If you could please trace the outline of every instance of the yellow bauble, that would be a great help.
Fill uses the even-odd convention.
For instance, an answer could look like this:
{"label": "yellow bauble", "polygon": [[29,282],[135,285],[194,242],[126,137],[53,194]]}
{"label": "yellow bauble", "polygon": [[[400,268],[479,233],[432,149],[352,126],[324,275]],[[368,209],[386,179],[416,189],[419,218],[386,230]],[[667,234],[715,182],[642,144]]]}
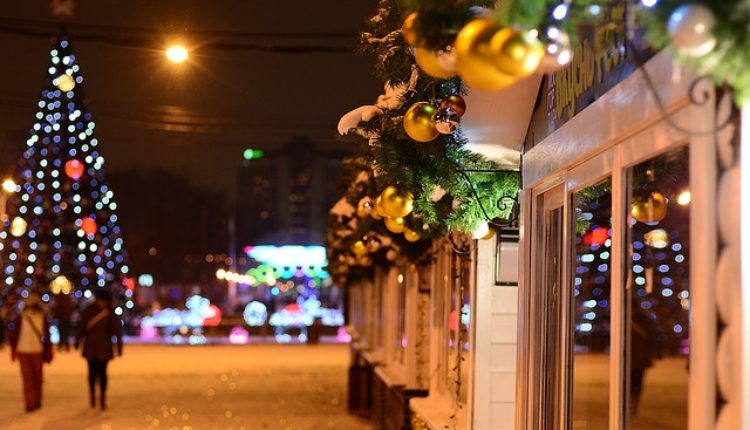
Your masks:
{"label": "yellow bauble", "polygon": [[632,216],[638,221],[644,223],[654,223],[662,220],[667,216],[668,201],[666,197],[661,193],[657,191],[653,191],[646,199],[641,198],[633,200],[631,211]]}
{"label": "yellow bauble", "polygon": [[408,192],[404,192],[395,186],[389,186],[381,193],[381,206],[386,215],[391,218],[403,218],[413,211],[413,195]]}
{"label": "yellow bauble", "polygon": [[516,78],[500,71],[495,62],[496,52],[492,50],[491,41],[494,35],[498,32],[499,28],[491,19],[480,18],[472,21],[465,25],[458,35],[455,44],[458,72],[462,79],[470,86],[476,89],[491,91],[497,91],[507,88],[516,82]]}
{"label": "yellow bauble", "polygon": [[492,51],[497,53],[495,63],[501,72],[519,78],[527,77],[535,72],[545,54],[544,48],[540,41],[532,36],[527,32],[520,32],[510,28],[504,28],[498,32],[492,37],[491,44]]}
{"label": "yellow bauble", "polygon": [[[373,217],[373,218],[378,219],[387,218],[388,216],[384,209],[382,202],[382,197],[378,196],[375,201],[374,210],[372,211]],[[377,217],[373,216],[375,215],[379,216]]]}
{"label": "yellow bauble", "polygon": [[359,240],[354,243],[351,247],[351,251],[358,257],[364,256],[368,254],[368,250],[366,245],[363,241]]}
{"label": "yellow bauble", "polygon": [[403,233],[405,230],[405,223],[403,218],[385,218],[385,225],[388,230],[393,233]]}
{"label": "yellow bauble", "polygon": [[490,228],[489,232],[484,236],[480,239],[484,240],[488,240],[494,237],[495,233],[495,230],[491,228]]}
{"label": "yellow bauble", "polygon": [[415,59],[422,71],[431,76],[438,79],[448,79],[456,74],[452,71],[448,70],[443,67],[438,60],[438,56],[437,52],[424,48],[417,47],[414,51]]}
{"label": "yellow bauble", "polygon": [[360,200],[357,207],[356,211],[356,215],[360,218],[364,218],[368,216],[372,213],[373,207],[372,203],[369,197],[367,197]]}
{"label": "yellow bauble", "polygon": [[439,134],[435,126],[435,113],[438,111],[436,107],[426,102],[418,102],[411,106],[407,111],[403,119],[403,125],[406,132],[413,140],[420,142],[429,142],[435,139]]}
{"label": "yellow bauble", "polygon": [[71,76],[66,74],[62,74],[56,78],[56,82],[55,84],[60,90],[64,92],[68,92],[74,89],[75,85],[75,79]]}
{"label": "yellow bauble", "polygon": [[420,240],[421,238],[420,234],[407,228],[404,231],[404,238],[409,242],[416,242]]}
{"label": "yellow bauble", "polygon": [[402,34],[405,41],[410,45],[414,45],[417,39],[417,33],[414,29],[414,23],[418,16],[418,12],[413,12],[406,17],[402,26]]}

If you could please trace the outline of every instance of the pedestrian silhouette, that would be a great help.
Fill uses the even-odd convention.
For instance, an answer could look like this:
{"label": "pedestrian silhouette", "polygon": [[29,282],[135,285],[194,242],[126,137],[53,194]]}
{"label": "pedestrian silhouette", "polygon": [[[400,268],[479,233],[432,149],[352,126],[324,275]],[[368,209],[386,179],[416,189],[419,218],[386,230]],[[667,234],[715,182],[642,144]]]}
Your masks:
{"label": "pedestrian silhouette", "polygon": [[100,406],[102,410],[107,409],[106,392],[108,382],[107,367],[110,360],[114,358],[113,348],[114,350],[113,338],[116,338],[117,352],[120,357],[123,349],[122,336],[122,322],[114,313],[112,307],[112,299],[110,293],[105,290],[100,290],[95,293],[95,302],[87,307],[81,314],[75,346],[77,350],[82,341],[83,344],[82,356],[88,361],[88,378],[90,397],[90,404],[92,408],[96,406],[95,388],[98,380],[100,389]]}
{"label": "pedestrian silhouette", "polygon": [[58,350],[70,351],[70,322],[74,307],[69,294],[60,293],[55,295],[53,312],[53,316],[57,323],[60,339],[58,345]]}
{"label": "pedestrian silhouette", "polygon": [[12,361],[18,360],[20,364],[23,386],[25,406],[27,412],[31,412],[41,407],[43,377],[43,362],[51,363],[53,355],[49,332],[49,323],[47,313],[42,304],[40,296],[35,293],[30,293],[24,302],[23,309],[12,324],[10,328],[11,357]]}
{"label": "pedestrian silhouette", "polygon": [[657,338],[657,332],[655,323],[648,313],[641,307],[639,302],[636,302],[633,307],[630,329],[631,334],[630,375],[631,397],[631,411],[632,415],[636,415],[638,410],[646,370],[654,365],[654,359],[661,356],[659,345]]}

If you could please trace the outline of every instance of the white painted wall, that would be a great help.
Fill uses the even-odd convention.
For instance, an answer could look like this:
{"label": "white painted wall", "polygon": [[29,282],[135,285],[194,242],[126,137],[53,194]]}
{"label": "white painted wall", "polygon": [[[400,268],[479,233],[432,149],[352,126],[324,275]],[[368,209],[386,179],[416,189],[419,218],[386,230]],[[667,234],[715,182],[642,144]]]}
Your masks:
{"label": "white painted wall", "polygon": [[475,306],[475,347],[473,425],[473,429],[513,430],[515,422],[517,318],[518,312],[518,287],[495,286],[495,268],[496,239],[478,241],[477,256],[477,282]]}

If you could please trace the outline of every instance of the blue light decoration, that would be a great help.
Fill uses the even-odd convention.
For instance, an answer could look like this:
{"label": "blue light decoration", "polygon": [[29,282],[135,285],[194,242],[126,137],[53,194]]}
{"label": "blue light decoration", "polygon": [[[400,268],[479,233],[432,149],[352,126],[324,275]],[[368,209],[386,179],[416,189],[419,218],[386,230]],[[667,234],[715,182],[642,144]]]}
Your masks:
{"label": "blue light decoration", "polygon": [[[104,159],[96,148],[98,142],[94,135],[95,124],[87,108],[82,91],[84,79],[68,39],[61,35],[52,44],[45,83],[27,142],[14,179],[18,185],[15,192],[9,196],[7,207],[8,217],[4,224],[4,230],[18,235],[0,235],[2,246],[0,260],[5,264],[4,273],[11,273],[0,286],[0,296],[16,293],[26,296],[30,288],[44,292],[48,290],[50,282],[58,276],[64,276],[71,280],[78,298],[80,289],[87,291],[86,297],[92,296],[88,288],[111,287],[119,303],[128,270],[127,259],[116,221],[114,195],[106,184]],[[9,220],[17,220],[14,230]],[[87,220],[82,229],[82,220]]]}

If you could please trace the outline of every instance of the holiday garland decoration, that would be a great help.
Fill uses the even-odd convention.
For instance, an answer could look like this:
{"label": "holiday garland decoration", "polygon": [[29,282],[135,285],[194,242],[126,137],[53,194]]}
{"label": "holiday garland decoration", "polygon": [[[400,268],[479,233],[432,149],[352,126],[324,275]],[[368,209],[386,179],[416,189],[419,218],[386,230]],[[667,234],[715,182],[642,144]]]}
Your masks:
{"label": "holiday garland decoration", "polygon": [[[392,232],[405,234],[405,238],[414,241],[424,238],[437,238],[451,231],[468,232],[487,227],[487,222],[497,217],[509,216],[510,211],[500,209],[496,203],[504,196],[516,197],[520,184],[519,172],[499,172],[496,163],[466,149],[467,140],[460,131],[461,116],[470,108],[462,97],[466,92],[463,82],[452,75],[454,66],[449,51],[434,52],[429,45],[410,46],[408,42],[414,34],[409,27],[408,10],[397,0],[382,0],[375,16],[369,21],[370,30],[362,35],[361,51],[377,57],[375,73],[384,83],[385,92],[373,106],[363,106],[346,114],[339,123],[339,131],[344,140],[360,144],[365,150],[374,178],[376,193],[368,196],[373,199],[375,216],[382,217],[387,229]],[[451,19],[457,7],[461,9],[465,18],[456,24],[458,28],[474,15],[473,8],[484,5],[480,2],[458,1],[447,8],[438,4],[430,10],[431,16]],[[412,30],[419,33],[421,20],[417,19]]]}
{"label": "holiday garland decoration", "polygon": [[[573,56],[572,44],[577,41],[579,30],[586,26],[607,25],[605,10],[616,5],[625,5],[632,19],[627,19],[629,38],[636,34],[636,25],[643,29],[645,38],[657,49],[668,49],[683,63],[712,78],[717,85],[732,87],[737,105],[741,106],[750,100],[750,8],[746,0],[641,0],[637,1],[577,0],[513,0],[493,12],[474,7],[467,7],[465,2],[433,2],[429,0],[409,0],[408,4],[413,11],[404,23],[404,30],[410,44],[414,46],[420,57],[430,59],[424,52],[433,52],[439,58],[449,53],[455,66],[454,75],[458,75],[473,88],[492,91],[505,89],[521,78],[533,73],[552,73],[568,64]],[[425,72],[437,77],[429,61],[417,61]]]}
{"label": "holiday garland decoration", "polygon": [[[26,295],[30,291],[61,293],[75,293],[77,297],[90,296],[95,289],[108,288],[118,295],[127,287],[134,286],[132,279],[127,278],[129,268],[116,212],[117,207],[112,190],[107,185],[99,143],[94,133],[95,124],[86,106],[82,92],[83,77],[67,36],[60,36],[51,47],[46,82],[27,144],[18,168],[16,192],[8,198],[8,217],[0,234],[0,256],[4,265],[5,278],[0,293]],[[132,309],[133,302],[128,297],[125,306]]]}

